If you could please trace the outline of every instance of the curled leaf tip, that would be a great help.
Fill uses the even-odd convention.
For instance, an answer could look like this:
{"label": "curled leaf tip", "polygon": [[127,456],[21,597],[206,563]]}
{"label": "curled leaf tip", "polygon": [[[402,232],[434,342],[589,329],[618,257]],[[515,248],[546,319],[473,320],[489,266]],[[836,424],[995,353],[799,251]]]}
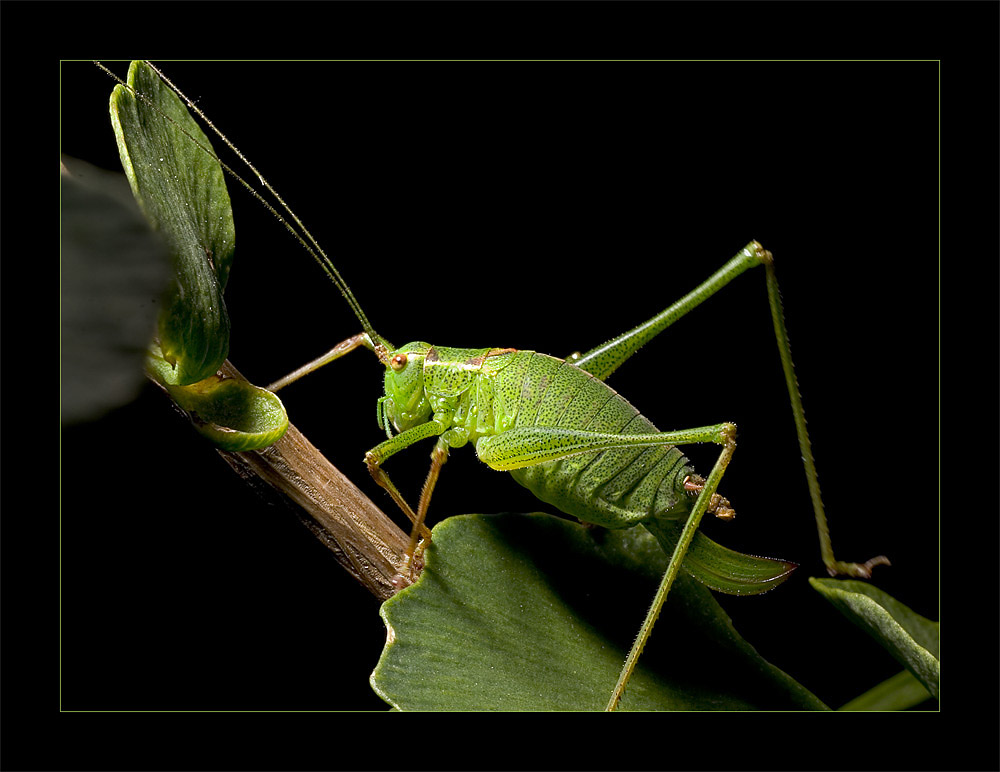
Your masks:
{"label": "curled leaf tip", "polygon": [[197,430],[223,450],[238,452],[263,449],[280,439],[288,428],[288,417],[281,401],[275,394],[241,379],[215,374],[189,386],[165,385],[173,400],[188,413]]}

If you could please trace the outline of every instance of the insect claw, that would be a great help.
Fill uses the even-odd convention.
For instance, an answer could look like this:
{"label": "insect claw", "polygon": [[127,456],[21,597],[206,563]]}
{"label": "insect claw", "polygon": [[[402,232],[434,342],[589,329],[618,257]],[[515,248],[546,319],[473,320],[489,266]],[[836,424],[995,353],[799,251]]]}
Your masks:
{"label": "insect claw", "polygon": [[397,573],[393,578],[391,583],[395,591],[397,592],[411,585],[412,581],[407,577],[400,573]]}
{"label": "insect claw", "polygon": [[719,519],[729,521],[735,519],[736,513],[726,498],[718,494],[714,494],[706,512],[713,514]]}
{"label": "insect claw", "polygon": [[403,561],[391,582],[392,585],[397,592],[415,583],[421,574],[424,567],[424,562],[423,555],[429,540],[421,539],[418,543],[413,556],[406,554],[403,557]]}
{"label": "insect claw", "polygon": [[402,563],[392,580],[391,583],[397,592],[402,589],[411,585],[418,579],[424,567],[423,553],[427,546],[425,540],[420,540],[413,556],[408,555],[404,555]]}
{"label": "insect claw", "polygon": [[411,562],[410,572],[414,579],[420,575],[424,567],[424,553],[429,543],[429,539],[421,539],[418,544]]}
{"label": "insect claw", "polygon": [[835,561],[827,566],[828,573],[832,576],[842,575],[865,579],[870,579],[873,567],[880,565],[892,565],[887,557],[881,555],[867,561],[863,564],[855,563],[847,563],[839,561]]}

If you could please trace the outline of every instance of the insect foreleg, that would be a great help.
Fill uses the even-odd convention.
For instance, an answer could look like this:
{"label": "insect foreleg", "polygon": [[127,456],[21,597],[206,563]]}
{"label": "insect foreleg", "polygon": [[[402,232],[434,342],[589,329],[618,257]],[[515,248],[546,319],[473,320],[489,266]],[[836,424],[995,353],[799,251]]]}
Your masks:
{"label": "insect foreleg", "polygon": [[412,583],[416,566],[423,552],[429,544],[431,535],[425,524],[429,504],[442,467],[447,460],[449,445],[444,437],[438,439],[431,455],[431,466],[423,487],[411,533],[410,541],[399,576],[400,582]]}
{"label": "insect foreleg", "polygon": [[[415,443],[428,438],[442,435],[446,429],[446,423],[433,417],[430,421],[416,426],[388,439],[366,453],[365,459],[369,472],[377,484],[388,492],[397,505],[414,525],[413,542],[404,559],[404,565],[400,573],[409,573],[410,565],[417,537],[429,541],[431,532],[423,523],[423,517],[408,504],[381,465],[391,456]],[[424,498],[428,502],[438,475],[432,462],[432,469],[425,486],[425,493],[421,497],[421,506],[425,507]],[[437,471],[444,462],[440,460]],[[436,457],[432,453],[432,460]]]}
{"label": "insect foreleg", "polygon": [[735,449],[735,426],[731,424],[721,424],[715,441],[723,445],[720,455],[708,477],[705,481],[670,559],[669,563],[653,601],[637,637],[629,653],[606,709],[611,712],[616,709],[642,650],[646,643],[697,530],[703,516],[709,509],[715,492]]}
{"label": "insect foreleg", "polygon": [[359,333],[339,343],[324,355],[306,364],[266,387],[270,391],[274,392],[307,375],[327,364],[362,346],[377,353],[376,347],[367,333]]}

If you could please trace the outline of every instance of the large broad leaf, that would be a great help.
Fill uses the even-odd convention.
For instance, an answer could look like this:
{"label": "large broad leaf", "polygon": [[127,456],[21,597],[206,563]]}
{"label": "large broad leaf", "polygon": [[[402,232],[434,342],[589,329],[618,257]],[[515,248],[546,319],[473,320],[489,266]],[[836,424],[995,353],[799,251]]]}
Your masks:
{"label": "large broad leaf", "polygon": [[[373,687],[389,704],[404,710],[602,710],[609,699],[626,655],[668,560],[651,535],[637,528],[620,531],[595,530],[544,514],[489,516],[471,515],[449,518],[435,527],[420,581],[385,602],[381,612],[388,629],[387,644],[371,679]],[[682,574],[677,580],[621,704],[623,710],[752,709],[825,709],[826,705],[784,673],[762,659],[736,631],[709,591],[690,577]]]}
{"label": "large broad leaf", "polygon": [[153,356],[162,360],[155,372],[170,385],[192,384],[214,374],[227,356],[229,340],[229,320],[222,294],[231,268],[235,239],[230,202],[220,162],[204,150],[212,146],[174,92],[143,62],[132,62],[127,79],[132,90],[116,85],[111,97],[110,110],[122,163],[136,199],[155,229],[162,233],[174,263],[176,280],[159,317],[159,349]]}
{"label": "large broad leaf", "polygon": [[810,578],[810,584],[846,616],[876,639],[894,657],[909,670],[934,697],[939,697],[939,677],[940,673],[939,652],[940,625],[914,612],[908,607],[872,585],[859,581]]}

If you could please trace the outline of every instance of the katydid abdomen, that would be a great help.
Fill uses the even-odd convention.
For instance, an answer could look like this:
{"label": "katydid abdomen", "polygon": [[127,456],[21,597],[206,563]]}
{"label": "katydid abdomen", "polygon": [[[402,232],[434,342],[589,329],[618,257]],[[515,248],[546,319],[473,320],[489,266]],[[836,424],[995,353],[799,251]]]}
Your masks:
{"label": "katydid abdomen", "polygon": [[[677,447],[670,445],[644,448],[612,448],[596,452],[585,452],[563,459],[511,470],[512,476],[541,500],[585,522],[613,528],[629,527],[653,518],[679,519],[690,511],[692,498],[684,492],[683,482],[692,472],[687,459]],[[657,428],[622,396],[592,375],[563,360],[533,352],[518,352],[518,361],[500,371],[497,376],[499,393],[519,395],[515,409],[514,426],[557,427],[611,434],[656,434]]]}

